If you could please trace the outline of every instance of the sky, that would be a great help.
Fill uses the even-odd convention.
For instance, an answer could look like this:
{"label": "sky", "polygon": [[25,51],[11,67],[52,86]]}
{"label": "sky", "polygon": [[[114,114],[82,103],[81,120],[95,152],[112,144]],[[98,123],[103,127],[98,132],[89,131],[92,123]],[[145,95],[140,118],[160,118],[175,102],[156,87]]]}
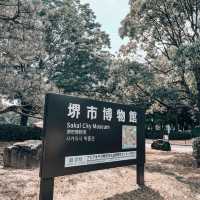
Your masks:
{"label": "sky", "polygon": [[102,30],[106,31],[110,36],[111,42],[111,52],[114,53],[118,51],[121,45],[126,43],[128,41],[125,39],[123,40],[119,37],[118,30],[120,26],[120,23],[128,13],[129,11],[129,3],[128,5],[129,0],[81,0],[82,3],[89,3],[95,14],[97,18],[97,22],[99,22],[102,26]]}

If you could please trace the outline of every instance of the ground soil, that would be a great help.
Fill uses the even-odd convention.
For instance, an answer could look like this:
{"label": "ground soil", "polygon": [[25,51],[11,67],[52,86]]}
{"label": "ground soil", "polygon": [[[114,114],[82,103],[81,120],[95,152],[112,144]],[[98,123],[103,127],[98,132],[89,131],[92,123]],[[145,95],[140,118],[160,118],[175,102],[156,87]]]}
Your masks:
{"label": "ground soil", "polygon": [[[169,144],[176,145],[187,146],[191,146],[193,142],[193,139],[189,139],[191,140],[172,140],[168,141],[171,143]],[[146,143],[150,143],[151,144],[154,140],[147,139],[146,142]]]}
{"label": "ground soil", "polygon": [[[200,169],[195,169],[192,164],[193,160],[191,153],[164,152],[147,149],[145,175],[145,187],[139,188],[136,184],[136,174],[134,166],[104,170],[56,178],[55,183],[54,199],[57,200],[185,200],[200,200]],[[2,165],[2,160],[0,157],[0,200],[37,200],[39,191],[39,169],[27,170],[4,169]],[[2,150],[9,143],[0,143],[0,155]]]}

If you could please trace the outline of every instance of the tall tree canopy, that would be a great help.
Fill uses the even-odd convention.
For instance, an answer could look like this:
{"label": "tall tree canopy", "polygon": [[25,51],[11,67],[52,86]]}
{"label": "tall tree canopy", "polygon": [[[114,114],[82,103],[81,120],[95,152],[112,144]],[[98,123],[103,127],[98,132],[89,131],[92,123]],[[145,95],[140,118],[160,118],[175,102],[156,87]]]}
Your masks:
{"label": "tall tree canopy", "polygon": [[[146,53],[145,58],[147,63],[151,66],[151,70],[154,71],[161,80],[160,83],[162,85],[161,89],[165,88],[165,92],[168,96],[173,94],[178,95],[178,103],[186,106],[190,106],[195,109],[200,110],[200,69],[199,56],[200,22],[200,0],[178,0],[180,1],[172,0],[130,0],[130,12],[123,21],[120,29],[120,33],[122,37],[128,36],[134,44],[135,41]],[[130,46],[129,50],[132,51]]]}
{"label": "tall tree canopy", "polygon": [[46,92],[55,91],[59,88],[61,92],[71,92],[88,93],[93,91],[105,84],[110,56],[108,52],[109,44],[109,39],[107,34],[102,31],[100,26],[96,21],[94,14],[87,4],[83,5],[77,0],[5,0],[0,0],[0,72],[0,93],[1,97],[11,100],[18,99],[20,104],[0,110],[0,114],[11,111],[21,114],[21,125],[26,125],[29,116],[41,115],[44,101],[44,95]]}
{"label": "tall tree canopy", "polygon": [[46,83],[44,71],[41,67],[40,61],[45,54],[44,41],[44,36],[43,20],[40,14],[40,12],[43,6],[42,1],[38,0],[33,1],[19,0],[1,0],[0,3],[0,53],[0,94],[9,100],[19,99],[19,104],[2,110],[1,113],[9,111],[13,111],[21,114],[21,125],[27,125],[28,116],[35,115],[41,113],[43,101],[43,95],[46,91],[51,90],[51,85]]}
{"label": "tall tree canopy", "polygon": [[105,83],[108,72],[108,66],[110,62],[110,55],[108,52],[110,41],[108,35],[101,30],[100,24],[96,22],[96,18],[92,10],[90,9],[89,4],[82,5],[79,0],[69,0],[63,2],[64,5],[58,9],[56,8],[49,12],[48,19],[46,36],[47,51],[49,55],[49,60],[48,65],[51,70],[50,79],[55,81],[56,85],[65,92],[71,92],[88,93],[96,91],[99,86]]}

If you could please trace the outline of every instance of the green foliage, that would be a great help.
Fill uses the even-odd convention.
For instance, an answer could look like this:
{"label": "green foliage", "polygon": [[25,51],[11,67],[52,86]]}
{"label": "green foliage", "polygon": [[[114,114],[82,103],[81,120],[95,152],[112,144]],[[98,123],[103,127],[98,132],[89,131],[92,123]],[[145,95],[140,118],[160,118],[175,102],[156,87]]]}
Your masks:
{"label": "green foliage", "polygon": [[105,83],[108,77],[108,66],[110,62],[110,54],[105,50],[109,48],[110,43],[108,35],[104,32],[100,30],[100,25],[95,20],[95,16],[92,10],[90,9],[88,4],[82,5],[79,1],[73,0],[75,1],[66,1],[63,6],[58,9],[52,10],[48,17],[49,21],[46,28],[47,50],[52,61],[53,59],[53,66],[51,69],[50,79],[54,81],[59,89],[63,89],[64,93],[71,92],[77,92],[82,93],[95,91],[98,86]]}
{"label": "green foliage", "polygon": [[[60,92],[67,92],[92,93],[107,82],[110,59],[110,55],[107,50],[108,50],[110,43],[108,35],[101,30],[101,26],[95,20],[95,16],[88,4],[84,5],[78,0],[34,0],[28,1],[24,0],[20,0],[18,5],[15,0],[10,5],[4,4],[0,5],[0,29],[2,30],[0,33],[0,97],[12,101],[17,99],[19,103],[16,113],[20,113],[23,120],[23,112],[28,116],[33,116],[41,117],[43,109],[45,93],[50,92]],[[0,109],[4,111],[6,106],[2,105]],[[16,16],[16,9],[20,14]],[[17,19],[12,19],[15,14]]]}
{"label": "green foliage", "polygon": [[190,131],[186,131],[184,132],[171,132],[169,136],[169,139],[172,140],[185,140],[192,139],[192,133]]}
{"label": "green foliage", "polygon": [[[186,132],[171,132],[169,135],[169,140],[185,140],[192,139],[192,133],[190,132],[184,131]],[[163,139],[163,135],[166,134],[166,131],[158,131],[154,130],[156,131],[146,131],[145,134],[147,139]]]}
{"label": "green foliage", "polygon": [[[153,95],[157,101],[161,104],[161,102],[168,106],[168,108],[174,108],[180,105],[190,108],[194,112],[199,112],[200,106],[200,73],[199,50],[200,28],[198,24],[200,15],[200,6],[198,1],[192,0],[188,1],[182,0],[177,1],[175,0],[130,0],[130,11],[126,18],[123,21],[120,29],[120,33],[122,37],[128,36],[132,42],[136,44],[138,48],[142,48],[145,53],[145,60],[149,66],[151,71],[155,74],[154,85],[155,85]],[[128,45],[129,52],[131,52],[132,45]]]}
{"label": "green foliage", "polygon": [[147,71],[146,68],[147,66],[141,63],[132,60],[128,58],[120,57],[120,54],[113,62],[110,68],[110,71],[109,76],[110,76],[107,87],[107,92],[111,95],[109,96],[114,96],[119,100],[124,103],[132,103],[136,105],[140,105],[145,107],[146,109],[149,105],[149,103],[150,99],[148,95],[143,93],[144,87],[148,92],[146,93],[151,93],[151,87],[152,79],[154,79],[154,77],[152,73]]}
{"label": "green foliage", "polygon": [[39,12],[38,13],[39,16],[42,17],[46,15],[46,11],[44,9]]}
{"label": "green foliage", "polygon": [[162,139],[163,137],[164,132],[158,131],[157,130],[151,131],[146,130],[145,133],[145,137],[148,139]]}
{"label": "green foliage", "polygon": [[18,115],[16,115],[12,113],[3,113],[5,114],[1,114],[0,117],[0,125],[3,124],[14,124],[18,125],[20,121],[20,116]]}
{"label": "green foliage", "polygon": [[42,0],[42,2],[45,4],[47,4],[51,1],[47,0]]}
{"label": "green foliage", "polygon": [[0,125],[0,140],[3,141],[15,141],[32,140],[40,140],[42,136],[42,129],[38,128],[28,127],[24,127],[16,125],[6,124],[2,125],[4,124]]}
{"label": "green foliage", "polygon": [[[42,13],[45,7],[40,0],[33,0],[29,1],[23,0],[18,1],[10,1],[10,3],[4,5],[3,2],[0,6],[0,30],[1,28],[0,37],[0,105],[2,99],[8,101],[13,102],[13,100],[18,100],[19,109],[14,111],[19,114],[24,113],[28,114],[31,116],[42,115],[44,96],[47,91],[56,91],[54,84],[47,81],[48,77],[47,72],[42,64],[42,61],[46,56],[44,41],[44,25],[45,17]],[[0,110],[3,110],[10,105],[2,104],[0,106]]]}
{"label": "green foliage", "polygon": [[192,129],[192,132],[193,138],[200,137],[200,127],[196,127]]}

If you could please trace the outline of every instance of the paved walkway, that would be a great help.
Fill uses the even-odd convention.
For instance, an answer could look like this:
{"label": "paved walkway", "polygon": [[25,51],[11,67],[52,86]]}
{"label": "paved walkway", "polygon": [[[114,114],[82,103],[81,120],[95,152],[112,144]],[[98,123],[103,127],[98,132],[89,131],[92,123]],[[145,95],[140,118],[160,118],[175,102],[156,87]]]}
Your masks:
{"label": "paved walkway", "polygon": [[[192,146],[190,145],[178,145],[172,144],[171,147],[172,152],[187,153],[192,153]],[[146,148],[151,148],[151,144],[146,142]]]}

